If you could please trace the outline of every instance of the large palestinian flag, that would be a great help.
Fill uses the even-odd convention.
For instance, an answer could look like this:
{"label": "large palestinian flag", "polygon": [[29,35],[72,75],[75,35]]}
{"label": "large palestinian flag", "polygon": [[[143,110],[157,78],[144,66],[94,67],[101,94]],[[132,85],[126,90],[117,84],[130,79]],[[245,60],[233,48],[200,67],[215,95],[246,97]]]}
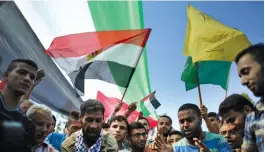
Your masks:
{"label": "large palestinian flag", "polygon": [[[30,1],[23,1],[17,0],[14,2],[10,1],[4,2],[0,2],[0,29],[1,33],[0,38],[0,54],[3,58],[3,62],[0,68],[3,73],[12,59],[19,58],[28,58],[32,59],[38,64],[40,68],[44,68],[48,76],[35,88],[31,97],[34,101],[45,104],[54,110],[65,113],[79,109],[80,104],[92,95],[85,94],[80,98],[73,86],[72,80],[69,76],[75,67],[70,66],[65,69],[58,61],[58,57],[47,56],[43,51],[48,50],[55,38],[84,33],[99,31],[114,31],[144,29],[144,23],[142,5],[142,1],[106,1],[68,0],[64,1],[60,0]],[[125,96],[124,101],[128,104],[135,101],[139,101],[151,93],[148,74],[146,49],[144,49],[138,64],[133,75]],[[105,81],[86,79],[85,81],[84,92],[95,91],[92,93],[94,97]],[[106,96],[113,97],[120,99],[122,95],[121,88],[113,89],[105,94]],[[86,86],[95,86],[99,88],[92,89]],[[96,55],[88,56],[87,62],[93,57]],[[98,50],[93,54],[99,54],[102,50]],[[138,107],[137,111],[141,111],[140,107]],[[103,49],[108,49],[103,47]]]}

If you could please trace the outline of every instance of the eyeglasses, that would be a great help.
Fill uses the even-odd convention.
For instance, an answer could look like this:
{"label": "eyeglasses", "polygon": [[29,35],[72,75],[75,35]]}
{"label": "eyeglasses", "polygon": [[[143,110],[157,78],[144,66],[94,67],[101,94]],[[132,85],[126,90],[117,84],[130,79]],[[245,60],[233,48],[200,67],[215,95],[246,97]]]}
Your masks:
{"label": "eyeglasses", "polygon": [[140,138],[142,135],[144,139],[145,137],[146,139],[147,135],[146,133],[139,134],[141,133],[137,133],[133,135],[132,136],[136,138]]}

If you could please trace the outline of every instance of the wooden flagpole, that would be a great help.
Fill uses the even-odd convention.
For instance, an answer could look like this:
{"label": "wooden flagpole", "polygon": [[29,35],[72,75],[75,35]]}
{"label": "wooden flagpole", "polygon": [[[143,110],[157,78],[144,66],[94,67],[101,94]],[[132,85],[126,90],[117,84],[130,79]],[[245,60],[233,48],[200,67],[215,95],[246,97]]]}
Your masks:
{"label": "wooden flagpole", "polygon": [[227,88],[225,92],[225,98],[227,98],[227,94],[228,90],[230,77],[231,68],[231,66],[228,74],[227,83]]}
{"label": "wooden flagpole", "polygon": [[199,98],[200,102],[200,106],[204,105],[203,104],[202,101],[202,97],[201,93],[200,84],[198,70],[198,65],[199,64],[195,63],[196,71],[196,76],[198,84],[198,88],[197,86],[198,90]]}

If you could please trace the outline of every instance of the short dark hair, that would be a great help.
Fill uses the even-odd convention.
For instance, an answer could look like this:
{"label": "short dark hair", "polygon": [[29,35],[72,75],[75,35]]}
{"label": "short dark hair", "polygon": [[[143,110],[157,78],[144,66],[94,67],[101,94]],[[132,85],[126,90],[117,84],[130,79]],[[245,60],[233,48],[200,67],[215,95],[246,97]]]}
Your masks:
{"label": "short dark hair", "polygon": [[186,110],[191,109],[194,111],[195,111],[195,113],[199,116],[197,117],[201,117],[201,113],[199,107],[197,105],[190,103],[186,103],[188,104],[184,104],[179,108],[178,112]]}
{"label": "short dark hair", "polygon": [[81,113],[81,117],[82,117],[86,114],[84,113],[88,113],[98,111],[102,111],[103,116],[104,115],[105,109],[103,104],[99,101],[95,99],[90,99],[86,101],[81,104],[80,109]]}
{"label": "short dark hair", "polygon": [[219,109],[219,114],[221,117],[226,113],[231,110],[233,110],[239,112],[244,110],[244,106],[248,105],[249,106],[254,110],[254,105],[247,99],[243,96],[238,94],[233,94],[229,96],[220,104]]}
{"label": "short dark hair", "polygon": [[262,68],[263,70],[264,60],[264,43],[257,43],[259,44],[255,44],[250,46],[239,53],[238,54],[235,59],[235,63],[236,61],[237,65],[241,57],[245,55],[246,54],[250,54],[253,58]]}
{"label": "short dark hair", "polygon": [[213,112],[210,112],[206,115],[209,117],[215,117],[217,121],[218,119],[219,121],[219,117],[217,113]]}
{"label": "short dark hair", "polygon": [[72,121],[75,120],[79,120],[80,114],[78,111],[71,111],[71,112],[68,118],[68,122],[70,125]]}
{"label": "short dark hair", "polygon": [[27,64],[31,66],[37,70],[38,70],[38,66],[37,65],[34,61],[27,59],[14,59],[16,60],[12,60],[7,69],[7,72],[10,72],[15,69],[18,63],[23,63]]}
{"label": "short dark hair", "polygon": [[150,126],[150,124],[147,118],[143,117],[140,117],[139,116],[138,121],[141,120],[146,120],[149,126]]}
{"label": "short dark hair", "polygon": [[128,134],[130,138],[132,134],[131,134],[134,129],[144,129],[146,132],[146,130],[143,124],[139,122],[134,122],[130,124],[128,130]]}
{"label": "short dark hair", "polygon": [[56,118],[53,114],[52,117],[55,123],[55,127],[56,125]]}
{"label": "short dark hair", "polygon": [[110,125],[107,123],[103,123],[102,126],[103,129],[108,128],[110,128]]}
{"label": "short dark hair", "polygon": [[118,116],[115,116],[111,119],[109,125],[110,123],[110,127],[112,123],[116,121],[120,122],[124,121],[125,122],[127,126],[127,131],[129,126],[129,125],[128,121],[126,117],[121,115],[116,115]]}
{"label": "short dark hair", "polygon": [[172,119],[168,116],[165,114],[160,116],[159,117],[158,122],[160,119],[161,118],[165,118],[169,119],[170,124],[172,124]]}
{"label": "short dark hair", "polygon": [[174,130],[170,132],[169,135],[169,136],[174,135],[179,135],[183,137],[183,135],[180,131]]}

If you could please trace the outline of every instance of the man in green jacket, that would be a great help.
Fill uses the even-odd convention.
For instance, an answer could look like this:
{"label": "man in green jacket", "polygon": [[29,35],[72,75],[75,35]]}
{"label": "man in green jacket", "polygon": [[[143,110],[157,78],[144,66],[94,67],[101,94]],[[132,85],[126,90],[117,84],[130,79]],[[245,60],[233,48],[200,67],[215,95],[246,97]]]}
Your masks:
{"label": "man in green jacket", "polygon": [[114,137],[108,134],[104,134],[100,131],[102,130],[102,125],[104,121],[104,110],[105,112],[104,105],[100,102],[99,101],[92,99],[88,99],[90,100],[86,101],[81,105],[80,110],[81,114],[80,119],[82,130],[78,131],[73,134],[62,143],[61,150],[63,152],[84,152],[88,151],[99,152],[117,152],[118,150],[118,146],[116,141]]}

